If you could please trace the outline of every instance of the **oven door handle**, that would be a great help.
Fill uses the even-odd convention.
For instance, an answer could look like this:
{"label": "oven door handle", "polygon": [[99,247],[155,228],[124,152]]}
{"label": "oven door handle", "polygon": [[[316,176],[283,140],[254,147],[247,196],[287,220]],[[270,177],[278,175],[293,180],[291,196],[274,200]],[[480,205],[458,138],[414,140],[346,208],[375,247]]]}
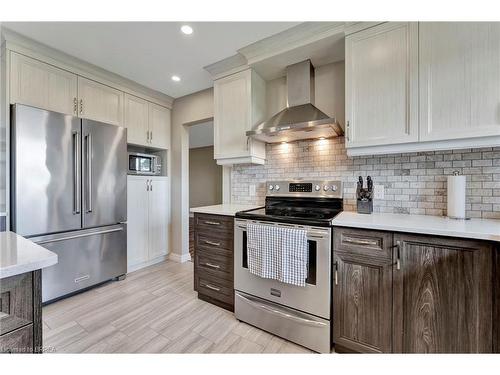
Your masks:
{"label": "oven door handle", "polygon": [[319,327],[323,327],[328,324],[321,322],[308,319],[293,315],[289,313],[285,310],[283,310],[269,306],[263,303],[260,303],[254,300],[240,294],[237,294],[238,297],[243,299],[246,302],[254,307],[262,309],[274,315],[299,322],[303,324]]}

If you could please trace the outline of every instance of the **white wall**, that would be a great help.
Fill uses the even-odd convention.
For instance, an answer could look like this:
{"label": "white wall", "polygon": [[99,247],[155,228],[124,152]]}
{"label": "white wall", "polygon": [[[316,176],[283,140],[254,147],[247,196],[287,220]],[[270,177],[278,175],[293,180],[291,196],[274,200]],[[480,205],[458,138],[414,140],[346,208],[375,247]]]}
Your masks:
{"label": "white wall", "polygon": [[189,231],[189,190],[188,186],[189,178],[188,174],[189,168],[188,157],[189,159],[189,133],[185,124],[209,119],[213,117],[213,89],[211,88],[189,95],[174,100],[172,111],[172,129],[171,172],[172,192],[171,196],[172,218],[172,228],[170,249],[172,249],[172,258],[179,260],[185,260],[189,253],[188,235]]}
{"label": "white wall", "polygon": [[190,149],[198,148],[203,147],[213,146],[214,142],[214,132],[213,121],[209,121],[204,123],[193,125],[189,127],[189,145]]}

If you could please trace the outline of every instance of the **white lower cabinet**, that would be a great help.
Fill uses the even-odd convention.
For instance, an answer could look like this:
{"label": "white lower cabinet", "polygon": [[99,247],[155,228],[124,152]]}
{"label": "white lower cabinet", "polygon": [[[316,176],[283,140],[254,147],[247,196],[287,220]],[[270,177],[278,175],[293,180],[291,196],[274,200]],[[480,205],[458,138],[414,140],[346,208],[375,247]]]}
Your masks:
{"label": "white lower cabinet", "polygon": [[127,245],[128,251],[127,256],[128,272],[130,272],[155,263],[164,259],[168,252],[168,238],[170,217],[169,196],[169,184],[168,177],[144,176],[128,176],[127,181]]}

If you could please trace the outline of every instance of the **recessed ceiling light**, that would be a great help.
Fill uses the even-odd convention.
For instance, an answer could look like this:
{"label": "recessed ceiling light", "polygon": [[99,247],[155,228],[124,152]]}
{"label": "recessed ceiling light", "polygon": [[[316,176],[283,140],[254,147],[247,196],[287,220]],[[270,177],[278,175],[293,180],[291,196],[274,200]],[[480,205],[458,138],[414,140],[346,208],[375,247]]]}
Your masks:
{"label": "recessed ceiling light", "polygon": [[181,80],[179,76],[175,75],[174,74],[171,78],[173,81],[178,82]]}
{"label": "recessed ceiling light", "polygon": [[189,35],[191,35],[193,32],[193,28],[191,26],[187,25],[183,25],[181,28],[181,30],[184,34]]}
{"label": "recessed ceiling light", "polygon": [[319,140],[325,140],[325,137],[320,137]]}
{"label": "recessed ceiling light", "polygon": [[283,144],[287,144],[287,142],[285,141],[280,142]]}

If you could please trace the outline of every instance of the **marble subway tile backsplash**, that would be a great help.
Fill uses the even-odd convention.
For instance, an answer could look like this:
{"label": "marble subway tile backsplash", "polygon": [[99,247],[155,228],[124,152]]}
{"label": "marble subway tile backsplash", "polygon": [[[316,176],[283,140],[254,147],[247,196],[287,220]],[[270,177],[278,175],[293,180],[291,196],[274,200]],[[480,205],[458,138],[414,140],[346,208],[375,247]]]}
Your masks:
{"label": "marble subway tile backsplash", "polygon": [[[356,157],[348,157],[344,145],[344,137],[330,139],[301,141],[285,144],[267,144],[267,165],[237,165],[232,168],[232,197],[234,202],[253,204],[263,204],[266,193],[266,181],[297,179],[341,180],[344,184],[344,209],[350,211],[356,210],[355,191],[358,176],[372,176],[375,185],[385,185],[385,199],[374,200],[374,212],[383,212],[442,216],[446,215],[446,178],[456,170],[467,176],[467,213],[468,217],[500,218],[500,147],[490,148]],[[255,194],[251,194],[250,185],[255,185]]]}

